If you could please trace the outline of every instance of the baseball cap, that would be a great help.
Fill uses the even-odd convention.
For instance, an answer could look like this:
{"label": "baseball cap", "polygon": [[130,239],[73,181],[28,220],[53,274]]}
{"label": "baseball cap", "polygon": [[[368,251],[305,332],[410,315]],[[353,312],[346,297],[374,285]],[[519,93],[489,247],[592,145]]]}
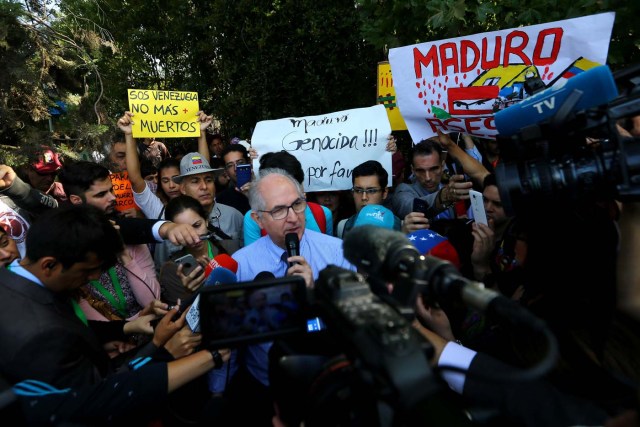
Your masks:
{"label": "baseball cap", "polygon": [[461,265],[459,255],[457,251],[447,238],[432,230],[428,229],[421,229],[408,234],[407,236],[409,240],[418,250],[422,255],[429,255],[451,262],[455,267],[459,269]]}
{"label": "baseball cap", "polygon": [[184,177],[197,174],[217,171],[222,169],[212,169],[207,159],[203,157],[200,153],[192,152],[183,156],[180,162],[180,175],[172,178],[175,183],[180,183]]}
{"label": "baseball cap", "polygon": [[62,168],[62,164],[57,153],[53,149],[49,147],[43,146],[42,151],[38,152],[36,160],[31,163],[31,165],[36,172],[43,175],[48,174],[52,174],[58,172]]}
{"label": "baseball cap", "polygon": [[365,225],[372,225],[389,229],[394,229],[394,216],[391,211],[383,206],[374,204],[370,204],[363,207],[358,214],[353,227]]}

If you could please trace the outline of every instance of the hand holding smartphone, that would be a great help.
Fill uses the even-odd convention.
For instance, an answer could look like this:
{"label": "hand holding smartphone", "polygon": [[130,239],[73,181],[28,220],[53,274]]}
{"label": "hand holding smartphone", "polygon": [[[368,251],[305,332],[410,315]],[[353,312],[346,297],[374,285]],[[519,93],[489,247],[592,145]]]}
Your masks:
{"label": "hand holding smartphone", "polygon": [[187,277],[195,268],[199,266],[199,264],[193,255],[189,254],[178,258],[174,262],[178,265],[183,265],[182,273]]}
{"label": "hand holding smartphone", "polygon": [[236,186],[239,190],[246,183],[251,181],[251,165],[249,164],[236,165],[236,178],[237,182]]}
{"label": "hand holding smartphone", "polygon": [[412,212],[420,212],[424,213],[429,222],[433,221],[435,213],[430,207],[428,203],[424,200],[418,198],[414,198],[412,208]]}
{"label": "hand holding smartphone", "polygon": [[471,206],[474,218],[476,222],[488,225],[488,223],[484,206],[483,196],[480,192],[473,190],[469,190]]}

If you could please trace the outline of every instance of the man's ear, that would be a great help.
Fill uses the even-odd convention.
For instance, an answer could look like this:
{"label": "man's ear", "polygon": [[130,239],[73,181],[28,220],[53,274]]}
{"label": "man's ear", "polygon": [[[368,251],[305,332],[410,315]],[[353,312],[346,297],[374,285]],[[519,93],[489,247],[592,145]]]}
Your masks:
{"label": "man's ear", "polygon": [[72,204],[76,205],[80,205],[83,204],[83,201],[81,197],[77,195],[69,195],[69,200]]}
{"label": "man's ear", "polygon": [[386,200],[386,199],[388,196],[389,188],[385,186],[382,192],[382,200]]}
{"label": "man's ear", "polygon": [[60,264],[57,259],[51,256],[46,256],[39,259],[37,262],[41,270],[45,276],[50,277],[54,271]]}
{"label": "man's ear", "polygon": [[256,212],[252,210],[251,212],[251,216],[254,221],[259,225],[260,229],[264,229],[261,218],[260,217]]}

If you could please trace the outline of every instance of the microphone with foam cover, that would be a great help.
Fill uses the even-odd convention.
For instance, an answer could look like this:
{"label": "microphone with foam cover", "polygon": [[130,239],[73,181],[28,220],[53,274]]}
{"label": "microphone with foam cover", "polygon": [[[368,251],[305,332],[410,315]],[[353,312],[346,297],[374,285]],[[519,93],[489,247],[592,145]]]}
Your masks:
{"label": "microphone with foam cover", "polygon": [[379,276],[388,281],[394,280],[395,271],[398,266],[395,264],[396,254],[405,254],[411,262],[421,255],[402,233],[371,225],[364,225],[351,229],[343,241],[343,252],[346,259],[363,271],[370,275]]}
{"label": "microphone with foam cover", "polygon": [[612,74],[609,68],[604,65],[596,67],[567,79],[561,85],[557,84],[530,97],[521,102],[498,112],[494,116],[495,124],[499,137],[508,137],[520,132],[522,128],[539,123],[554,116],[562,109],[565,102],[570,96],[577,96],[577,101],[570,111],[563,111],[561,115],[574,111],[579,111],[604,104],[609,102],[618,96],[618,91]]}
{"label": "microphone with foam cover", "polygon": [[208,277],[213,270],[220,267],[223,267],[235,273],[237,272],[238,267],[238,263],[232,258],[226,254],[219,254],[213,258],[205,268],[205,277]]}
{"label": "microphone with foam cover", "polygon": [[260,281],[264,280],[275,279],[275,275],[273,273],[266,271],[261,271],[255,276],[254,281]]}
{"label": "microphone with foam cover", "polygon": [[[296,256],[300,255],[300,247],[299,239],[297,233],[289,233],[285,235],[285,244],[288,257]],[[294,263],[289,263],[290,268]]]}
{"label": "microphone with foam cover", "polygon": [[237,282],[237,277],[234,272],[226,268],[222,267],[218,267],[213,269],[211,273],[205,281],[203,286],[208,286],[222,284],[228,284]]}
{"label": "microphone with foam cover", "polygon": [[219,266],[227,269],[234,273],[234,274],[237,273],[238,268],[238,264],[237,261],[227,254],[220,254],[215,257],[214,258],[219,265]]}

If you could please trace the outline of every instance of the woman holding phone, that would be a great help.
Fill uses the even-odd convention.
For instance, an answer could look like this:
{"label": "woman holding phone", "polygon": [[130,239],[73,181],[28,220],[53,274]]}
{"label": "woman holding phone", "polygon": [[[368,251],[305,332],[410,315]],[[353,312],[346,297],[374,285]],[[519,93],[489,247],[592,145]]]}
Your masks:
{"label": "woman holding phone", "polygon": [[[227,243],[233,241],[220,241],[213,237],[199,241],[194,245],[185,247],[171,256],[172,257],[161,266],[159,277],[161,289],[161,300],[174,306],[179,298],[183,300],[191,295],[201,287],[208,276],[216,265],[214,259],[217,255],[224,254],[230,255],[236,250]],[[199,201],[187,195],[181,195],[169,201],[166,207],[165,214],[166,219],[178,224],[191,224],[201,236],[207,235],[211,232],[208,227],[208,216]],[[195,262],[195,268],[191,268]]]}

